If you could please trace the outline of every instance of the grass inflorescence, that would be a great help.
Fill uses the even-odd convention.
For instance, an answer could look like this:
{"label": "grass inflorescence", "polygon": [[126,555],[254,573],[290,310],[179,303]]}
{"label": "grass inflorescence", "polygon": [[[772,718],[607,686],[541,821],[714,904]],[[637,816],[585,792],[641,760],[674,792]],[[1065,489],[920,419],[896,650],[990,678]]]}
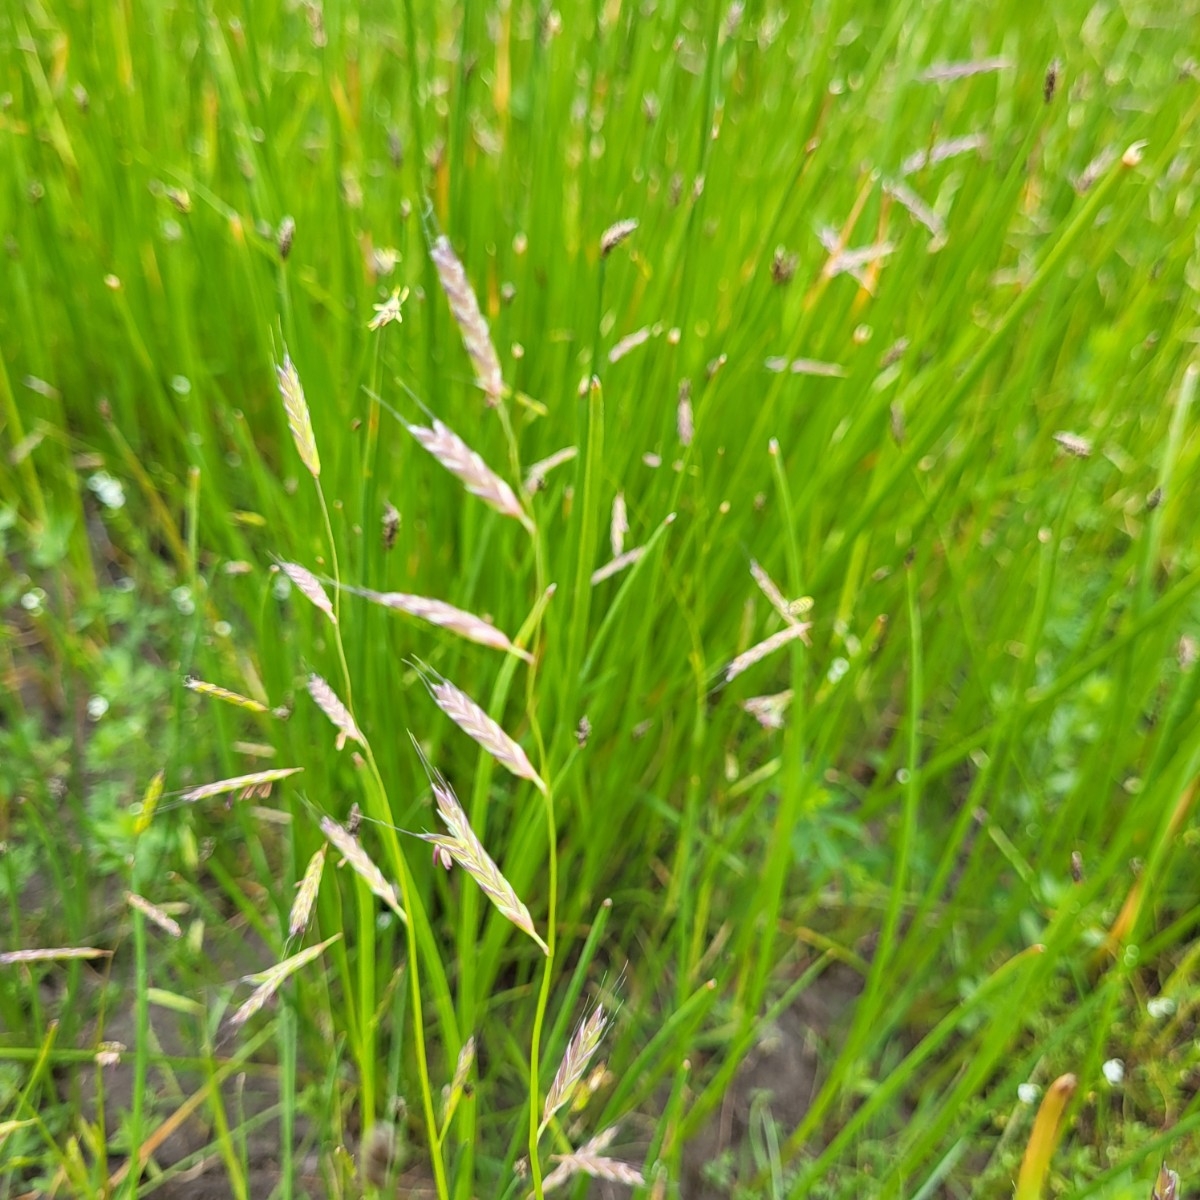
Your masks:
{"label": "grass inflorescence", "polygon": [[1200,1147],[1196,1036],[1200,602],[1196,206],[1199,112],[1195,7],[854,4],[359,5],[72,6],[56,2],[0,12],[0,288],[0,535],[9,569],[0,579],[0,1192],[141,1196],[208,1175],[235,1197],[421,1192],[452,1200],[610,1187],[648,1196],[1138,1196],[1183,1190]]}

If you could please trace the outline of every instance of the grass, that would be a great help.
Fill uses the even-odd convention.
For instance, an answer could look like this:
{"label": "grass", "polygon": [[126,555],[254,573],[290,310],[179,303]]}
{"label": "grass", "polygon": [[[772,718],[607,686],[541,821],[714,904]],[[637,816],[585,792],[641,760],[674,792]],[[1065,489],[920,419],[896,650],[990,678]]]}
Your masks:
{"label": "grass", "polygon": [[[1198,1157],[1196,782],[1200,769],[1196,237],[1196,6],[879,4],[573,5],[70,4],[55,0],[0,12],[0,288],[0,536],[4,543],[0,787],[4,951],[91,947],[103,956],[0,964],[0,1187],[6,1194],[151,1195],[196,1177],[233,1196],[359,1195],[417,1186],[441,1197],[537,1195],[559,1156],[614,1178],[640,1171],[650,1197],[697,1194],[693,1147],[716,1113],[749,1110],[745,1130],[704,1168],[709,1188],[747,1196],[1147,1196],[1161,1166]],[[817,1068],[806,1104],[735,1081],[838,976],[854,998],[806,1035]],[[459,255],[498,354],[505,392],[481,391],[430,251],[443,233]],[[288,933],[297,888],[327,834],[361,818],[355,844],[385,877],[372,883],[329,846],[307,931]],[[564,1056],[602,1009],[605,1033],[561,1110],[542,1111]],[[473,835],[527,913],[536,941],[489,902],[501,887],[430,787],[454,790]],[[463,639],[413,596],[486,618],[518,652]],[[291,768],[269,791],[186,797],[205,783]],[[439,465],[436,420],[482,457]],[[464,702],[434,703],[448,682],[519,744],[514,756]],[[445,873],[413,834],[436,835],[456,867]],[[729,677],[735,659],[778,634],[778,648]],[[275,374],[289,356],[296,369],[286,412]],[[631,549],[642,554],[606,579],[592,574]]]}

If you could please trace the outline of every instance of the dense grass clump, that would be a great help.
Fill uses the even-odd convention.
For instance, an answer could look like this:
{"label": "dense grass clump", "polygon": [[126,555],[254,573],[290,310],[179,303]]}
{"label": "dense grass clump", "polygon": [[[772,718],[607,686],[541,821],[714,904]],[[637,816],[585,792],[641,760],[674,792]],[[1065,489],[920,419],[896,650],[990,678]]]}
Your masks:
{"label": "dense grass clump", "polygon": [[0,1192],[16,1195],[334,1195],[539,1196],[554,1188],[686,1197],[1071,1196],[1139,1197],[1200,1154],[1198,781],[1200,777],[1200,611],[1197,258],[1200,104],[1196,6],[855,3],[348,4],[51,2],[0,10],[0,533],[9,569],[0,577]]}

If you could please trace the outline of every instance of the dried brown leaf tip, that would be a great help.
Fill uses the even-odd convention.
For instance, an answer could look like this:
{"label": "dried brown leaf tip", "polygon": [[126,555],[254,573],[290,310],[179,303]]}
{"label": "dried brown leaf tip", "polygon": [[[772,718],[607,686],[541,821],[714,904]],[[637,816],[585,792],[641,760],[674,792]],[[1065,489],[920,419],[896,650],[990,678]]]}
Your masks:
{"label": "dried brown leaf tip", "polygon": [[308,407],[303,388],[294,364],[285,350],[283,364],[276,367],[279,388],[288,422],[297,450],[305,466],[316,479],[320,473],[320,462]]}
{"label": "dried brown leaf tip", "polygon": [[430,253],[461,334],[464,345],[475,368],[479,383],[485,393],[489,405],[498,405],[503,393],[502,372],[497,354],[491,340],[488,324],[481,311],[475,293],[468,280],[463,265],[455,253],[448,239],[443,236],[437,239]]}
{"label": "dried brown leaf tip", "polygon": [[504,917],[535,941],[544,954],[550,956],[549,947],[537,932],[529,911],[475,834],[463,809],[449,784],[426,763],[439,815],[447,828],[448,834],[423,834],[417,835],[435,847],[435,854],[445,866],[447,857],[466,871],[476,882]]}
{"label": "dried brown leaf tip", "polygon": [[601,257],[606,257],[618,246],[632,235],[638,227],[639,222],[635,219],[625,219],[617,222],[608,227],[603,233],[600,240],[600,247]]}

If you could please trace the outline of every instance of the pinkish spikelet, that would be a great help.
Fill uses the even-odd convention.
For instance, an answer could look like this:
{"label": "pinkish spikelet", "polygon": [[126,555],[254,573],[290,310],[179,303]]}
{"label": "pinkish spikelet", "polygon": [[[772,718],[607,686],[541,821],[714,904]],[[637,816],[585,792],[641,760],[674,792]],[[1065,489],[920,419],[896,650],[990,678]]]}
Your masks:
{"label": "pinkish spikelet", "polygon": [[460,480],[469,493],[476,496],[502,515],[510,517],[528,525],[528,519],[510,486],[488,467],[480,455],[473,450],[455,433],[439,420],[433,419],[430,427],[407,425],[408,431],[446,469]]}
{"label": "pinkish spikelet", "polygon": [[463,266],[446,237],[442,236],[437,239],[430,253],[461,334],[464,345],[475,368],[478,380],[491,406],[498,404],[503,394],[502,372],[498,357],[491,339],[487,322],[480,309],[476,295],[468,280]]}

